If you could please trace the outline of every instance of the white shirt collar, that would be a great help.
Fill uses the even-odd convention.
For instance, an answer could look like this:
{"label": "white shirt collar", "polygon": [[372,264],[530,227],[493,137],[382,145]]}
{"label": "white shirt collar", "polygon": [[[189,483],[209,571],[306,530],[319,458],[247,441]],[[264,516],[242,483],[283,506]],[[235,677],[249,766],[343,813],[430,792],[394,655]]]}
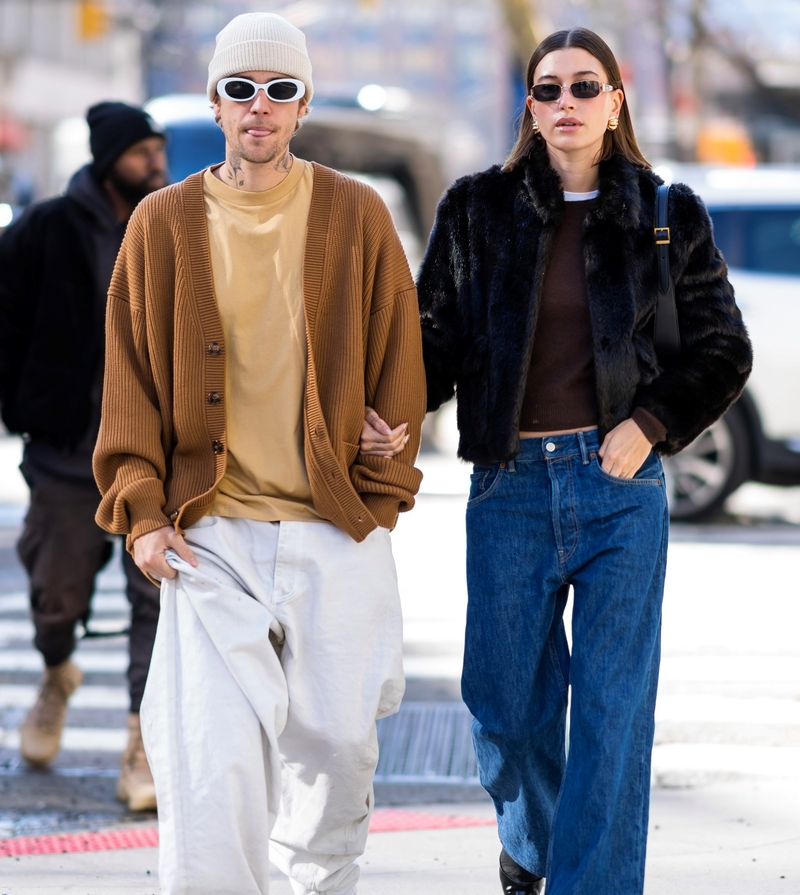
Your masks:
{"label": "white shirt collar", "polygon": [[598,197],[600,192],[598,189],[590,192],[574,192],[564,191],[564,198],[565,202],[575,202],[592,200]]}

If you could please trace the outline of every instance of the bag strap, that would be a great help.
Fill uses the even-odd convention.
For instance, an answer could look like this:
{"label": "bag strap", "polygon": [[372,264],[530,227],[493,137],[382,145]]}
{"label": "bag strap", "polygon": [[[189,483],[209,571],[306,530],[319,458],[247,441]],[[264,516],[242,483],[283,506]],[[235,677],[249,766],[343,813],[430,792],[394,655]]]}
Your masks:
{"label": "bag strap", "polygon": [[671,277],[669,255],[670,233],[668,216],[669,186],[662,184],[657,187],[656,224],[654,231],[657,253],[659,282],[653,334],[653,343],[661,366],[669,366],[679,362],[681,353],[681,343],[673,281]]}

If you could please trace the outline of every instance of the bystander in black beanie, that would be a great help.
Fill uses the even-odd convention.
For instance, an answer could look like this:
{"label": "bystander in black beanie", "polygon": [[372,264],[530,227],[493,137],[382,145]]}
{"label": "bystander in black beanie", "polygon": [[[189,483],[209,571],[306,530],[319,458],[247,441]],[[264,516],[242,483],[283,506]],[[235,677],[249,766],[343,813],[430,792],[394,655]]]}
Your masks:
{"label": "bystander in black beanie", "polygon": [[93,159],[92,170],[97,180],[101,182],[115,162],[126,150],[139,141],[155,136],[164,137],[163,129],[142,109],[120,102],[102,102],[89,108],[86,118],[90,129],[90,146]]}

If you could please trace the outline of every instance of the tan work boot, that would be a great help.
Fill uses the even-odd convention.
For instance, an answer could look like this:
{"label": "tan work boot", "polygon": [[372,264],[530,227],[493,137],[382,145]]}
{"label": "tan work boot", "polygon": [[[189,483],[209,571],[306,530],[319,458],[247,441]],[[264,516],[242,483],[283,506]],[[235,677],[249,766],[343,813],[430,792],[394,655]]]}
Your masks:
{"label": "tan work boot", "polygon": [[41,766],[50,763],[60,751],[62,733],[66,716],[68,700],[80,684],[83,678],[82,671],[69,659],[57,666],[46,667],[36,702],[27,715],[20,730],[20,750],[23,757],[30,765]]}
{"label": "tan work boot", "polygon": [[117,792],[118,799],[128,803],[129,810],[136,811],[156,810],[156,796],[154,783],[143,745],[139,713],[131,713],[128,717],[129,738],[127,747],[122,757]]}

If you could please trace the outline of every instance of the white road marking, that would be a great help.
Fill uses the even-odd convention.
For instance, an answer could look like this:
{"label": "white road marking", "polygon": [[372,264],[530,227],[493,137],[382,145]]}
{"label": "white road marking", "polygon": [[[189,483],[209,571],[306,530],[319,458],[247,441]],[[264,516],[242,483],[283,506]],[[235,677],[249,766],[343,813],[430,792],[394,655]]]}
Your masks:
{"label": "white road marking", "polygon": [[788,699],[754,698],[732,698],[709,695],[694,696],[690,695],[663,695],[658,697],[655,714],[657,722],[668,722],[733,723],[744,725],[761,724],[794,726],[800,724],[800,702]]}
{"label": "white road marking", "polygon": [[[76,728],[66,727],[63,732],[62,739],[62,753],[67,751],[104,752],[121,752],[125,749],[127,742],[127,733],[126,729],[86,728]],[[19,749],[19,731],[15,729],[6,729],[0,728],[0,747],[8,749]]]}
{"label": "white road marking", "polygon": [[747,776],[791,777],[800,778],[800,747],[760,746],[718,744],[665,744],[656,746],[653,751],[653,773],[658,776],[667,773],[688,773],[735,774]]}
{"label": "white road marking", "polygon": [[[85,672],[98,672],[121,673],[126,671],[128,664],[128,656],[126,651],[120,650],[84,650],[78,649],[71,659]],[[0,651],[0,671],[7,672],[40,672],[43,668],[42,657],[34,650],[4,650]]]}
{"label": "white road marking", "polygon": [[[7,645],[16,641],[25,641],[32,642],[35,632],[33,623],[29,620],[2,620],[0,624],[0,645]],[[89,628],[94,631],[109,633],[122,633],[127,627],[130,620],[126,617],[113,617],[109,618],[94,618],[89,621]]]}
{"label": "white road marking", "polygon": [[[69,700],[69,708],[80,709],[122,709],[127,710],[129,706],[129,694],[125,687],[81,685]],[[33,705],[38,690],[36,686],[12,684],[0,684],[0,709],[15,708],[27,708]]]}
{"label": "white road marking", "polygon": [[727,656],[706,656],[666,657],[662,659],[659,681],[734,682],[800,682],[800,656],[731,655]]}
{"label": "white road marking", "polygon": [[[785,682],[795,683],[800,681],[800,657],[749,656],[699,657],[667,657],[662,660],[660,678],[662,682]],[[460,677],[462,663],[460,653],[449,656],[405,656],[404,663],[407,678],[445,678],[452,679]]]}
{"label": "white road marking", "polygon": [[460,654],[452,656],[404,656],[403,661],[406,679],[443,679],[456,680],[460,679],[462,667],[462,659]]}
{"label": "white road marking", "polygon": [[34,634],[34,627],[30,620],[6,620],[0,622],[0,647],[16,640],[23,641],[30,641]]}
{"label": "white road marking", "polygon": [[[123,593],[95,593],[92,599],[93,613],[119,613],[126,614],[129,610],[129,604]],[[29,598],[26,593],[16,592],[0,596],[0,616],[29,610]]]}

